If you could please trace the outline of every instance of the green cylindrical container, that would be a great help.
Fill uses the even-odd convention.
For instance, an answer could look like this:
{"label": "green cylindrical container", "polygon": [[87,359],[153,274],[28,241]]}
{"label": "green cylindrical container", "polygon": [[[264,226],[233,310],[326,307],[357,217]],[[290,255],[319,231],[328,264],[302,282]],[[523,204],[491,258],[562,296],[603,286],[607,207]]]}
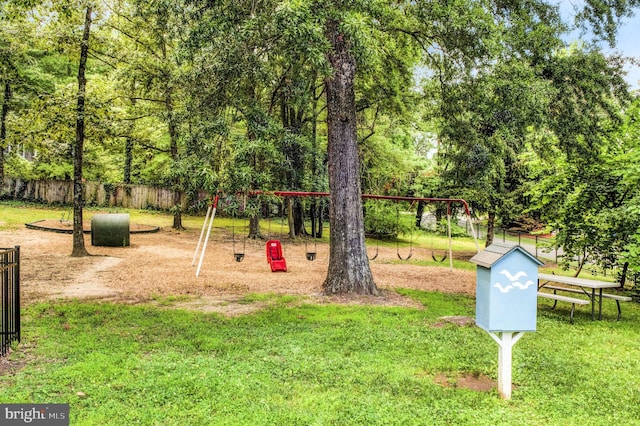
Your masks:
{"label": "green cylindrical container", "polygon": [[123,247],[130,245],[130,219],[129,214],[95,214],[91,220],[91,242],[93,246],[100,246]]}

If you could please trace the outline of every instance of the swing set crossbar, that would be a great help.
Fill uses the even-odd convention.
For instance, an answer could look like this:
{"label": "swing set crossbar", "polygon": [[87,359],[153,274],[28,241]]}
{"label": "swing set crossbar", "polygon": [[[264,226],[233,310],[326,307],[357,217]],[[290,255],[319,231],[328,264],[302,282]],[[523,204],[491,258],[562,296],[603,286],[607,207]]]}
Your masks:
{"label": "swing set crossbar", "polygon": [[[470,209],[466,200],[458,198],[411,197],[407,196],[394,196],[370,194],[362,194],[361,197],[365,199],[377,199],[395,201],[424,202],[431,203],[436,202],[457,203],[461,204],[464,208],[467,216],[470,216]],[[301,197],[330,197],[330,192],[315,192],[293,191],[252,191],[247,194],[250,195],[267,195]]]}

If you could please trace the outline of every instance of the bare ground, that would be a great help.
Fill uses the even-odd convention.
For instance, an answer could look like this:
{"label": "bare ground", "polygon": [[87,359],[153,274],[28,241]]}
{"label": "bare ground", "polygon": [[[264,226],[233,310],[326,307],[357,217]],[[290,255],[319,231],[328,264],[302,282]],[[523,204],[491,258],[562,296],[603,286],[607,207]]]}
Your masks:
{"label": "bare ground", "polygon": [[[263,242],[247,240],[244,261],[234,262],[233,247],[224,231],[214,229],[206,250],[199,276],[195,275],[200,256],[194,258],[200,230],[176,231],[166,227],[155,234],[131,234],[131,245],[127,247],[92,247],[89,235],[85,235],[85,244],[92,257],[71,258],[72,235],[29,229],[0,232],[0,247],[21,246],[22,298],[27,302],[59,298],[82,298],[105,299],[128,303],[179,297],[186,301],[183,306],[201,310],[218,311],[234,315],[234,301],[249,293],[271,293],[307,296],[319,302],[339,302],[411,306],[417,304],[389,290],[397,287],[466,294],[473,294],[475,290],[475,275],[469,271],[450,270],[448,266],[436,267],[419,266],[410,262],[397,263],[396,249],[379,247],[379,256],[370,263],[378,287],[383,290],[383,297],[342,297],[322,295],[322,283],[326,275],[328,260],[328,245],[317,244],[317,260],[306,261],[304,243],[283,243],[289,272],[272,274],[266,261]],[[430,250],[415,248],[412,259],[425,259],[432,256]],[[237,309],[247,309],[247,305],[243,304]]]}

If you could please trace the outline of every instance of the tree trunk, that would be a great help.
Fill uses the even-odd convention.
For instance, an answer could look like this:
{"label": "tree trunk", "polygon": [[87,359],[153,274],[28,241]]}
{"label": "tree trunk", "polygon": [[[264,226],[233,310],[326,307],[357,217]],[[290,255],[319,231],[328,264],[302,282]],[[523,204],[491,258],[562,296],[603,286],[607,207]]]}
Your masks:
{"label": "tree trunk", "polygon": [[74,212],[73,223],[73,249],[71,254],[72,258],[90,255],[85,248],[83,228],[83,206],[84,202],[83,193],[82,170],[85,120],[85,108],[86,78],[85,74],[89,48],[89,40],[91,21],[92,7],[87,7],[86,11],[79,66],[78,71],[78,90],[77,103],[76,126],[76,141],[74,149],[74,187],[73,208]]}
{"label": "tree trunk", "polygon": [[264,237],[262,233],[261,232],[260,221],[259,217],[255,216],[256,217],[250,217],[249,222],[249,229],[247,237],[251,239],[263,239]]}
{"label": "tree trunk", "polygon": [[[283,150],[283,154],[291,163],[291,167],[288,168],[286,174],[286,180],[287,187],[297,190],[302,189],[305,164],[305,160],[304,149],[297,139],[292,138],[290,142],[284,144]],[[298,135],[302,134],[302,109],[298,111],[288,103],[292,100],[284,93],[281,98],[281,120],[284,128],[293,134]],[[289,222],[290,229],[289,233],[292,240],[299,236],[304,236],[305,232],[303,223],[304,213],[301,206],[300,199],[295,199],[293,204],[289,203],[289,212],[293,220]]]}
{"label": "tree trunk", "polygon": [[[316,77],[314,76],[313,81],[314,87],[312,92],[313,96],[312,109],[312,129],[311,134],[312,152],[311,175],[313,180],[312,187],[312,191],[318,192],[322,190],[318,183],[322,180],[318,175],[318,153],[317,138],[318,106],[318,102],[321,95],[316,94]],[[312,202],[311,213],[311,218],[312,224],[311,235],[315,238],[322,238],[323,226],[322,220],[323,216],[323,205],[314,198]]]}
{"label": "tree trunk", "polygon": [[304,206],[300,198],[297,198],[292,205],[293,212],[292,217],[292,223],[294,231],[294,237],[305,237],[309,235],[306,230],[304,221],[305,217],[305,211]]}
{"label": "tree trunk", "polygon": [[620,288],[623,289],[626,283],[626,281],[628,273],[629,266],[629,262],[625,262],[623,265],[622,272],[621,270],[619,280]]}
{"label": "tree trunk", "polygon": [[125,159],[123,181],[126,185],[131,184],[131,175],[133,156],[133,140],[131,137],[127,137],[125,141]]}
{"label": "tree trunk", "polygon": [[588,261],[587,248],[583,246],[583,251],[582,256],[579,256],[577,269],[574,275],[574,277],[578,277],[580,274],[584,266],[587,262]]}
{"label": "tree trunk", "polygon": [[495,216],[496,218],[495,212],[491,211],[488,213],[487,228],[487,233],[485,247],[487,247],[493,243],[495,230]]}
{"label": "tree trunk", "polygon": [[4,87],[4,92],[0,118],[0,188],[4,180],[4,166],[5,160],[4,155],[6,147],[6,123],[9,110],[9,103],[11,99],[11,89],[10,82],[6,80]]}
{"label": "tree trunk", "polygon": [[[165,102],[167,111],[168,121],[168,129],[170,140],[170,153],[173,163],[175,164],[179,161],[178,154],[177,129],[176,127],[173,106],[173,101],[171,89],[168,89]],[[171,228],[180,230],[184,229],[182,222],[181,212],[182,208],[181,199],[181,193],[178,188],[180,184],[179,178],[174,178],[172,184],[174,188],[173,226]]]}
{"label": "tree trunk", "polygon": [[418,228],[422,227],[421,226],[422,221],[422,217],[424,213],[424,208],[425,204],[423,201],[419,201],[417,207],[415,222],[415,226]]}
{"label": "tree trunk", "polygon": [[[128,185],[131,184],[131,175],[133,159],[133,155],[134,141],[131,135],[135,127],[134,121],[132,121],[127,132],[128,134],[125,141],[125,160],[124,167],[123,182]],[[130,101],[133,109],[135,110],[137,101],[133,97]],[[135,92],[135,81],[131,83],[131,88],[130,88],[132,96]]]}
{"label": "tree trunk", "polygon": [[326,29],[327,35],[332,45],[332,51],[327,55],[334,73],[325,80],[327,104],[328,146],[330,205],[330,249],[328,273],[323,285],[325,294],[355,293],[360,294],[380,294],[372,275],[366,250],[364,234],[364,224],[362,207],[356,127],[355,82],[355,60],[350,51],[344,35],[339,32],[339,24],[334,20],[328,20]]}

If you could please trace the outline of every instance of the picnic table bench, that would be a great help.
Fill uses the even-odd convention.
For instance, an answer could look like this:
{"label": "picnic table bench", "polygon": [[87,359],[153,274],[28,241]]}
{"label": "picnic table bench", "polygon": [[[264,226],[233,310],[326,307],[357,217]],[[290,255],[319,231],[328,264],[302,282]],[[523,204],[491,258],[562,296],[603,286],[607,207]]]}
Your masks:
{"label": "picnic table bench", "polygon": [[576,305],[586,305],[590,303],[590,301],[585,299],[576,298],[562,295],[554,293],[550,293],[538,291],[538,297],[540,297],[554,300],[554,303],[551,309],[555,309],[557,301],[561,301],[571,303],[572,305],[570,313],[570,323],[573,324],[574,320],[574,313]]}
{"label": "picnic table bench", "polygon": [[[555,300],[552,309],[554,309],[558,301],[572,303],[572,307],[570,315],[570,322],[573,323],[573,316],[576,305],[592,304],[592,319],[595,319],[595,305],[597,302],[599,309],[599,314],[598,319],[602,319],[602,299],[607,298],[616,301],[618,312],[617,320],[621,319],[621,309],[620,302],[627,302],[633,299],[628,296],[603,293],[603,288],[612,288],[619,287],[618,283],[555,275],[551,274],[538,274],[539,283],[538,292],[539,297]],[[569,293],[585,294],[588,299],[584,299],[557,294],[558,291],[563,291]],[[549,285],[550,282],[565,284],[566,286]],[[553,293],[541,291],[543,289],[553,290]]]}

